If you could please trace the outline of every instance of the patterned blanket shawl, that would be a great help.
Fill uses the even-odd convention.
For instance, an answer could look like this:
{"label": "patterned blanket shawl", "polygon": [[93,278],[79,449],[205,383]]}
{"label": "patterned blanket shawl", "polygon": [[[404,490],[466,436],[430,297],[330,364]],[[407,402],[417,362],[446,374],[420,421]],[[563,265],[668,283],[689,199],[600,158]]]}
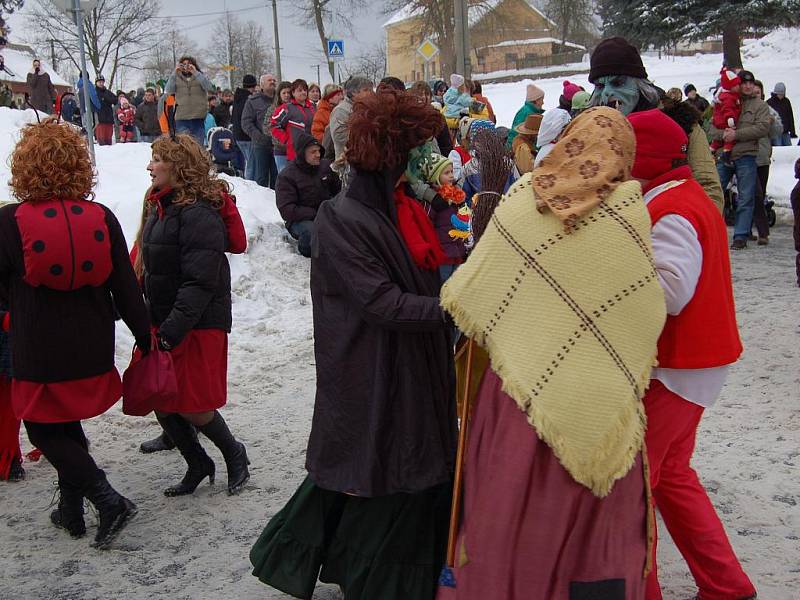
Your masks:
{"label": "patterned blanket shawl", "polygon": [[609,493],[615,481],[627,474],[643,444],[645,415],[641,402],[657,352],[657,342],[666,317],[664,297],[654,269],[650,236],[650,220],[637,182],[624,182],[602,203],[576,223],[572,234],[565,234],[560,220],[551,212],[538,213],[532,191],[530,174],[525,176],[512,188],[495,211],[492,221],[466,263],[455,273],[442,290],[442,306],[453,316],[459,328],[488,351],[492,367],[503,380],[505,392],[515,399],[542,440],[546,442],[572,477],[601,498]]}

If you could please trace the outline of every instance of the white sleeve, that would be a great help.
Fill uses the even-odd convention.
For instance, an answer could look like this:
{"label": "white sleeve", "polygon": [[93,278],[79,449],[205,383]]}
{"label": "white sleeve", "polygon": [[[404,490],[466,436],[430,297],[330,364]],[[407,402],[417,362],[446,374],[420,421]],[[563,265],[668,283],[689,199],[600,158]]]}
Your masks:
{"label": "white sleeve", "polygon": [[655,263],[659,281],[665,293],[667,313],[671,315],[678,315],[693,298],[702,269],[703,252],[694,227],[683,217],[669,213],[656,222],[652,230],[652,239]]}
{"label": "white sleeve", "polygon": [[454,176],[456,181],[460,180],[461,176],[462,167],[462,163],[460,154],[455,150],[451,150],[448,157],[453,164]]}

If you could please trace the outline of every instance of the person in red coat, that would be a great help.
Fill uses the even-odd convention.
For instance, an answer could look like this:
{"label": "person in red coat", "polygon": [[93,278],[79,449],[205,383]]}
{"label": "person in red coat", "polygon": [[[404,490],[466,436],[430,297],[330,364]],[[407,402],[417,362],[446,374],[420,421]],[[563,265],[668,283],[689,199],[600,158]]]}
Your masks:
{"label": "person in red coat", "polygon": [[11,370],[10,351],[7,334],[10,324],[10,314],[0,306],[0,480],[13,481],[22,481],[25,477],[25,471],[22,465],[22,456],[19,441],[20,420],[15,417],[11,403]]}
{"label": "person in red coat", "polygon": [[150,332],[146,309],[128,255],[127,245],[119,223],[111,211],[93,200],[94,171],[86,145],[78,130],[50,119],[25,127],[11,157],[11,189],[20,203],[0,208],[0,298],[12,315],[10,330],[13,370],[11,398],[15,416],[24,422],[29,439],[58,471],[60,501],[50,520],[76,537],[84,536],[83,499],[88,499],[99,511],[99,525],[93,546],[105,549],[137,511],[135,504],[115,491],[90,454],[80,421],[101,415],[121,398],[122,384],[115,366],[115,319],[120,315],[145,353],[150,350]]}
{"label": "person in red coat", "polygon": [[155,406],[158,421],[187,462],[188,470],[180,483],[164,490],[166,496],[190,495],[207,476],[212,484],[215,477],[215,464],[197,440],[193,425],[219,448],[227,465],[229,494],[239,494],[249,479],[248,461],[245,446],[234,437],[219,411],[227,401],[227,350],[232,321],[230,268],[225,252],[231,241],[225,218],[230,206],[226,201],[230,186],[214,174],[209,154],[190,135],[180,134],[173,137],[165,136],[154,142],[149,170],[153,182],[147,200],[150,206],[142,231],[140,250],[143,272],[143,288],[159,347],[172,353],[179,390],[178,398],[170,404]]}
{"label": "person in red coat", "polygon": [[[723,131],[730,128],[735,129],[741,115],[742,105],[740,91],[741,80],[738,74],[723,67],[720,81],[721,88],[714,100],[712,120],[714,127]],[[721,148],[723,149],[722,160],[726,163],[731,163],[730,158],[735,142],[723,142],[715,139],[711,144],[711,149],[714,153]]]}
{"label": "person in red coat", "polygon": [[[725,382],[729,367],[739,359],[742,349],[736,320],[726,228],[718,209],[692,175],[687,156],[688,139],[682,128],[659,109],[629,115],[636,137],[636,157],[632,173],[643,185],[644,198],[652,220],[652,243],[656,271],[665,294],[668,317],[658,343],[658,367],[652,371],[650,387],[643,400],[648,422],[646,437],[653,499],[672,537],[692,572],[702,600],[743,600],[755,597],[755,588],[742,569],[709,497],[691,466],[697,430],[704,411],[713,406]],[[658,579],[655,564],[647,583],[646,600],[662,600]]]}

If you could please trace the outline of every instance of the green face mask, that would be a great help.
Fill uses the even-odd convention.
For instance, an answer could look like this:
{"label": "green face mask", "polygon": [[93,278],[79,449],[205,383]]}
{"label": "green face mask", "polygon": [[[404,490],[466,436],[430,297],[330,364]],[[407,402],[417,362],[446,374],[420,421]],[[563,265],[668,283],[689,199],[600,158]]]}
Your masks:
{"label": "green face mask", "polygon": [[599,105],[607,106],[618,109],[626,116],[631,113],[639,102],[640,94],[639,88],[635,79],[627,76],[618,76],[612,75],[601,77],[595,81],[595,93],[599,100]]}

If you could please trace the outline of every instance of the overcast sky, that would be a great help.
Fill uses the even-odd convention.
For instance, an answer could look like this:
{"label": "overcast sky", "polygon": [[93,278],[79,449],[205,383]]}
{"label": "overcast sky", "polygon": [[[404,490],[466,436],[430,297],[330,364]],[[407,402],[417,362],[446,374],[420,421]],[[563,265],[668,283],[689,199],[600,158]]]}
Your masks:
{"label": "overcast sky", "polygon": [[[268,36],[268,45],[274,45],[271,0],[161,0],[162,9],[161,14],[177,17],[178,23],[185,24],[186,34],[195,40],[203,50],[208,47],[214,25],[221,17],[220,13],[226,10],[235,11],[236,16],[243,20],[255,20],[263,26]],[[283,75],[285,79],[302,77],[311,80],[316,80],[316,68],[311,66],[322,62],[319,38],[316,29],[303,28],[297,21],[293,0],[278,0],[278,15]],[[382,1],[369,1],[367,8],[350,17],[354,24],[353,33],[345,32],[340,19],[335,20],[333,33],[345,40],[345,52],[349,57],[371,47],[383,38],[382,24],[387,18],[381,13]],[[8,20],[12,30],[9,41],[21,43],[30,27],[35,26],[26,15],[29,9],[23,8],[19,13],[11,16]],[[134,87],[144,82],[144,78],[131,71],[125,74],[125,81],[121,87]],[[338,13],[343,0],[332,0],[334,12]],[[323,83],[329,80],[324,63],[321,69]],[[27,4],[33,4],[34,0],[28,0]]]}

